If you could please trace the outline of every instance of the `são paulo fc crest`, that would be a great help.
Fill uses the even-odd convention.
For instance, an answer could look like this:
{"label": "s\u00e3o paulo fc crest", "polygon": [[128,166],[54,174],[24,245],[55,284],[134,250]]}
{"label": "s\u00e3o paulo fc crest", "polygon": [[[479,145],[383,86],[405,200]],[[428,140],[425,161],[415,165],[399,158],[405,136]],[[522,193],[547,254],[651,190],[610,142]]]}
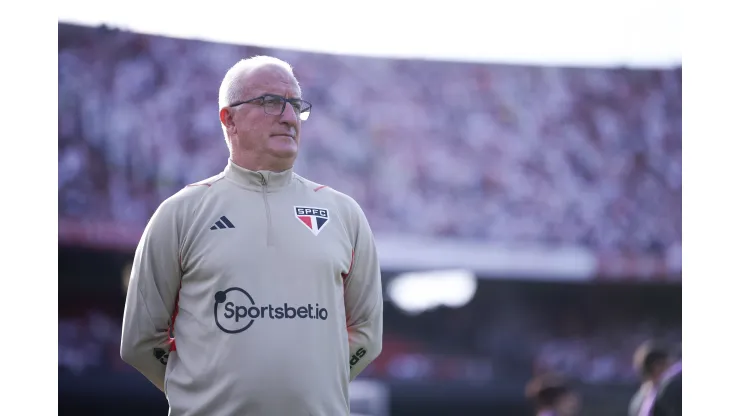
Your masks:
{"label": "s\u00e3o paulo fc crest", "polygon": [[329,221],[329,214],[328,210],[322,208],[306,207],[301,207],[295,206],[295,217],[310,230],[314,235],[318,235],[320,231],[324,228]]}

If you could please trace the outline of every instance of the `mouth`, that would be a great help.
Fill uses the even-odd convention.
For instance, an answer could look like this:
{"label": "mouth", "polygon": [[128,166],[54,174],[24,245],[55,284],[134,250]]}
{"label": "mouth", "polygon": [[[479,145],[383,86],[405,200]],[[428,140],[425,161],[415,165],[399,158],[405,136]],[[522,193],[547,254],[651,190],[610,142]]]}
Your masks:
{"label": "mouth", "polygon": [[290,138],[291,140],[295,140],[295,137],[293,135],[287,134],[276,134],[271,136],[275,137],[279,137]]}

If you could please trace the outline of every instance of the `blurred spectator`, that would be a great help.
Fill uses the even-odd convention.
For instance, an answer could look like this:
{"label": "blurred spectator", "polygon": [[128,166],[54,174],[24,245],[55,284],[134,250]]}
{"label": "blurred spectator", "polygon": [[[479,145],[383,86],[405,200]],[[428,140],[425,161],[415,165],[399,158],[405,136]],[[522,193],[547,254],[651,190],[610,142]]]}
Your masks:
{"label": "blurred spectator", "polygon": [[657,387],[655,402],[652,411],[652,416],[681,416],[682,412],[682,364],[680,360],[670,366],[666,371]]}
{"label": "blurred spectator", "polygon": [[681,414],[681,362],[672,357],[670,349],[664,342],[649,340],[641,344],[636,350],[634,356],[634,363],[635,369],[642,378],[643,382],[638,391],[634,396],[629,407],[629,415],[634,416],[677,416]]}
{"label": "blurred spectator", "polygon": [[526,387],[525,395],[534,403],[537,416],[575,416],[580,414],[580,397],[569,385],[566,381],[559,376],[551,374],[535,377]]}

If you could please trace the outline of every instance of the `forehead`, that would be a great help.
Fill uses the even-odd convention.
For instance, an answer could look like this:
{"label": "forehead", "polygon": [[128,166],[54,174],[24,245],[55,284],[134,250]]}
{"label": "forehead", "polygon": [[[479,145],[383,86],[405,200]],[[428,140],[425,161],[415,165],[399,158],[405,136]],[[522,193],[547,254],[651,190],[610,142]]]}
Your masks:
{"label": "forehead", "polygon": [[255,69],[245,76],[242,85],[243,90],[253,95],[274,94],[291,97],[301,97],[301,92],[296,79],[287,71],[280,67],[271,65]]}

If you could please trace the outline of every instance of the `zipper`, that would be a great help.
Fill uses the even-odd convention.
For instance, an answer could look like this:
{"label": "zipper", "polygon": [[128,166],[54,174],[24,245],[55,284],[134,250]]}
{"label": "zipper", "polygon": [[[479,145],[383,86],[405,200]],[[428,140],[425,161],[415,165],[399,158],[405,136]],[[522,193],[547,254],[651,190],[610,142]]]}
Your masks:
{"label": "zipper", "polygon": [[272,246],[272,233],[271,214],[267,198],[267,180],[261,172],[260,177],[262,186],[262,190],[263,200],[265,208],[267,221],[267,246]]}

